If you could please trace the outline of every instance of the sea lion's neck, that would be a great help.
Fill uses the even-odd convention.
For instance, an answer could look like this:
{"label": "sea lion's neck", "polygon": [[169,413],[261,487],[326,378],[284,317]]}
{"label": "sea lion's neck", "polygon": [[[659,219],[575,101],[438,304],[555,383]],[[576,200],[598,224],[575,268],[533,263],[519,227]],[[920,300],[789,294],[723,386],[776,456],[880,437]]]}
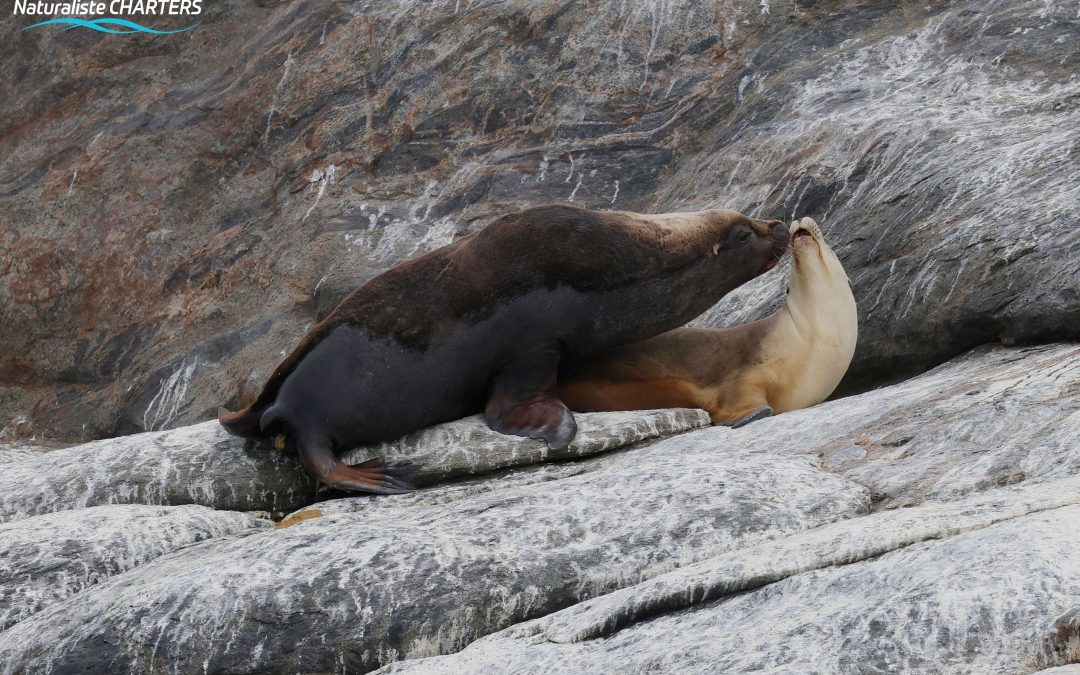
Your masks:
{"label": "sea lion's neck", "polygon": [[817,247],[805,246],[793,263],[785,305],[782,311],[786,313],[798,332],[808,338],[850,331],[854,327],[847,324],[855,322],[854,301],[846,274],[839,262],[822,242]]}
{"label": "sea lion's neck", "polygon": [[856,305],[846,276],[840,263],[819,239],[817,247],[801,243],[800,259],[793,266],[789,280],[789,290],[785,306],[775,314],[774,332],[770,335],[769,356],[776,364],[784,364],[775,370],[783,374],[782,385],[773,391],[770,401],[776,411],[792,410],[817,404],[833,392],[846,371],[854,352],[858,333]]}

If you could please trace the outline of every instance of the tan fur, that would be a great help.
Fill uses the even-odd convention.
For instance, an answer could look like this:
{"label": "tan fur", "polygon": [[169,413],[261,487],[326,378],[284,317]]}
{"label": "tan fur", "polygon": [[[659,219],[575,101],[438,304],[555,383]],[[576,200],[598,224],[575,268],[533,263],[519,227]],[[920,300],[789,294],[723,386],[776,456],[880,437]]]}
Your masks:
{"label": "tan fur", "polygon": [[794,259],[785,306],[765,319],[728,330],[683,328],[640,342],[609,350],[559,386],[559,396],[574,410],[627,410],[676,407],[699,407],[708,411],[715,424],[731,423],[769,406],[778,413],[815,405],[829,396],[841,380],[851,360],[857,339],[857,310],[846,274],[812,219],[805,218],[792,224],[791,235],[802,229],[812,235],[793,237],[791,243]]}

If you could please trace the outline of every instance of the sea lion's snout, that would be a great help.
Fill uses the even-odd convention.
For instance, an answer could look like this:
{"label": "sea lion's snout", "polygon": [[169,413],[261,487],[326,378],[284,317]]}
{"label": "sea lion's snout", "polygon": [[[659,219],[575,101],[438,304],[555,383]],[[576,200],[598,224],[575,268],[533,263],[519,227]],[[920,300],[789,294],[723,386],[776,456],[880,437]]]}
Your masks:
{"label": "sea lion's snout", "polygon": [[776,266],[788,247],[789,237],[788,228],[782,221],[774,220],[757,220],[754,224],[755,231],[761,238],[761,246],[765,247],[761,252],[766,255],[766,261],[758,274],[768,271]]}
{"label": "sea lion's snout", "polygon": [[793,221],[790,226],[790,236],[793,247],[798,242],[805,239],[816,242],[820,240],[820,230],[814,220],[808,217],[804,217]]}
{"label": "sea lion's snout", "polygon": [[789,234],[787,226],[781,221],[777,220],[767,221],[769,235],[775,244],[783,245],[785,249],[789,239]]}
{"label": "sea lion's snout", "polygon": [[772,243],[772,254],[777,261],[786,251],[788,247],[790,237],[787,226],[781,221],[774,220],[769,222],[769,232]]}

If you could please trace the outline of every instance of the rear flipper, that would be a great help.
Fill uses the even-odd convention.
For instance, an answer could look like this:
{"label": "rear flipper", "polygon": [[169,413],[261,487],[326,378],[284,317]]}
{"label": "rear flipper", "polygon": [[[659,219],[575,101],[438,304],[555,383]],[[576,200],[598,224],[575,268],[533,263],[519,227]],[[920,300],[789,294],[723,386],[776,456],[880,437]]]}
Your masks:
{"label": "rear flipper", "polygon": [[555,342],[524,353],[505,366],[494,379],[484,413],[486,424],[497,432],[545,440],[550,449],[559,450],[568,446],[576,434],[577,427],[572,413],[554,394],[561,347]]}
{"label": "rear flipper", "polygon": [[379,494],[402,494],[414,491],[416,488],[401,478],[415,468],[411,464],[401,463],[387,467],[380,458],[375,458],[354,466],[345,465],[334,454],[327,440],[322,439],[317,441],[300,441],[296,443],[297,454],[302,464],[311,476],[327,485],[338,489]]}
{"label": "rear flipper", "polygon": [[260,436],[260,415],[247,408],[239,411],[231,412],[222,407],[218,409],[219,423],[231,434],[244,437],[252,438]]}

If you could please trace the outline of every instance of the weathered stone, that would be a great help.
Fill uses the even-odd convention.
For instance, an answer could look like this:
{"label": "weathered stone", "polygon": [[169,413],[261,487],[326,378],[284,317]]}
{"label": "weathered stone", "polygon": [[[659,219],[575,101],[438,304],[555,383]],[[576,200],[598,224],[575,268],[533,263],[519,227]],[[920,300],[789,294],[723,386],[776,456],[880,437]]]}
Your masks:
{"label": "weathered stone", "polygon": [[[1069,499],[1074,504],[1027,515],[1009,514],[1016,502],[1001,495],[1004,522],[977,525],[979,518],[996,518],[984,507],[985,513],[957,513],[950,532],[922,533],[930,540],[870,559],[883,550],[875,536],[893,537],[890,520],[905,520],[910,528],[924,527],[903,510],[842,523],[829,537],[860,561],[847,564],[843,553],[819,568],[798,569],[798,563],[775,579],[768,573],[788,563],[770,556],[832,556],[826,547],[809,554],[798,547],[816,533],[807,533],[697,565],[717,575],[705,589],[684,570],[674,572],[666,609],[688,607],[613,631],[577,633],[551,635],[543,625],[557,618],[576,626],[575,607],[548,618],[526,623],[478,641],[455,655],[396,664],[383,672],[451,673],[478,672],[603,673],[616,664],[625,672],[750,672],[755,671],[856,673],[875,672],[1030,672],[1042,657],[1040,643],[1056,615],[1080,601],[1080,581],[1075,560],[1080,553],[1080,482],[1073,479]],[[1027,491],[1050,493],[1052,483]],[[724,590],[757,589],[761,589],[729,595]],[[656,589],[661,578],[644,583]],[[641,603],[653,601],[647,589]],[[584,609],[585,626],[591,611]]]}
{"label": "weathered stone", "polygon": [[396,659],[420,657],[459,649],[482,635],[694,561],[704,556],[867,511],[865,489],[817,469],[808,459],[729,451],[699,432],[577,463],[580,473],[522,485],[511,480],[484,492],[463,494],[459,486],[437,487],[410,496],[350,499],[352,512],[329,513],[285,528],[232,541],[189,548],[87,590],[0,633],[0,660],[19,670],[153,671],[167,663],[169,672],[238,671],[363,671]]}
{"label": "weathered stone", "polygon": [[[1043,656],[1045,662],[1056,663],[1064,662],[1072,665],[1080,673],[1080,605],[1078,605],[1055,620],[1044,643],[1045,650]],[[1066,675],[1064,671],[1059,675]]]}
{"label": "weathered stone", "polygon": [[165,507],[124,505],[99,507],[43,515],[0,525],[0,631],[31,615],[95,584],[168,553],[207,539],[233,536],[270,527],[272,523],[242,513],[211,510],[200,506]]}
{"label": "weathered stone", "polygon": [[357,449],[343,455],[345,463],[356,464],[372,457],[384,457],[388,462],[409,461],[418,468],[408,479],[417,484],[425,484],[469,474],[481,474],[508,467],[591,455],[640,442],[711,425],[709,417],[703,410],[689,409],[577,414],[578,431],[573,442],[563,450],[551,451],[543,441],[511,436],[492,431],[479,415],[421,430],[392,442]]}
{"label": "weathered stone", "polygon": [[225,510],[244,511],[263,510],[272,511],[291,510],[310,503],[315,496],[315,485],[296,460],[264,446],[228,435],[215,420],[186,428],[107,439],[6,464],[0,472],[0,523],[52,512],[109,504],[185,505],[199,504]]}
{"label": "weathered stone", "polygon": [[[546,638],[553,643],[570,643],[610,636],[626,625],[747,590],[758,588],[801,573],[867,560],[920,542],[944,539],[1026,515],[1080,504],[1080,476],[1033,487],[998,489],[953,503],[932,503],[918,507],[885,511],[843,521],[700,562],[545,617],[532,624],[542,626]],[[1069,616],[1058,620],[1064,636],[1073,623]]]}
{"label": "weathered stone", "polygon": [[[0,475],[0,522],[56,511],[113,503],[170,504],[200,504],[227,510],[289,511],[309,504],[316,498],[316,486],[293,457],[282,455],[268,446],[228,435],[216,421],[184,428],[98,441],[6,465]],[[549,459],[579,457],[708,425],[708,416],[701,410],[664,410],[633,413],[588,413],[578,415],[580,435],[565,451],[550,453],[543,442],[491,432],[477,417],[447,423],[372,449],[361,448],[350,454],[357,462],[371,456],[384,456],[388,462],[409,461],[417,464],[416,480],[421,484]]]}
{"label": "weathered stone", "polygon": [[[843,387],[899,379],[980,343],[1032,341],[1079,335],[1080,320],[1080,239],[1075,236],[1080,185],[1071,178],[1080,160],[1080,148],[1064,129],[1080,124],[1080,108],[1072,103],[1080,90],[1074,71],[1080,60],[1080,43],[1069,39],[1080,27],[1074,4],[997,0],[940,4],[897,3],[815,10],[778,2],[768,17],[768,35],[774,42],[756,53],[753,66],[742,70],[736,111],[712,114],[713,123],[702,121],[701,149],[665,177],[657,198],[663,205],[705,195],[758,214],[816,217],[848,272],[860,310],[860,342]],[[759,317],[783,299],[784,287],[775,279],[762,278],[724,299],[700,323],[729,326]]]}
{"label": "weathered stone", "polygon": [[929,499],[949,499],[1012,483],[1053,480],[1080,473],[1080,435],[1080,345],[1070,344],[1018,349],[979,349],[910,381],[776,417],[770,425],[750,425],[740,437],[742,447],[767,449],[770,453],[790,448],[822,458],[824,466],[870,488],[877,508],[917,504]]}
{"label": "weathered stone", "polygon": [[[140,566],[59,603],[0,633],[0,660],[20,669],[151,670],[166,662],[173,672],[261,669],[355,671],[461,649],[486,634],[509,629],[444,661],[416,662],[416,668],[487,669],[500,662],[529,673],[553,668],[602,670],[623,655],[642,669],[693,669],[713,658],[737,671],[761,664],[830,671],[865,662],[879,668],[975,662],[991,671],[1010,664],[1059,665],[1048,642],[1055,621],[1080,603],[1076,563],[1080,430],[1069,422],[1080,407],[1080,346],[1051,345],[1039,348],[978,350],[908,382],[753,423],[741,430],[713,427],[577,461],[515,468],[394,497],[361,497],[322,502],[296,513],[279,529],[231,541],[200,544]],[[956,442],[974,429],[994,426],[997,441],[972,464],[972,449]],[[927,591],[915,605],[887,601],[906,580]],[[1027,468],[1019,479],[1012,464],[992,457],[1024,446]],[[952,580],[974,590],[957,609],[945,592]],[[1011,620],[995,623],[976,600],[1004,608]],[[952,466],[967,468],[948,488],[938,479]],[[802,644],[804,634],[831,645],[825,652]],[[862,630],[853,643],[843,643],[844,625]],[[932,618],[906,629],[912,611]],[[659,625],[672,633],[633,638]],[[883,602],[892,621],[873,620]],[[708,631],[709,621],[724,626],[720,637]],[[783,639],[762,643],[774,628]],[[902,446],[885,443],[889,438],[909,438]]]}
{"label": "weathered stone", "polygon": [[0,464],[8,463],[25,459],[39,457],[43,454],[51,451],[56,448],[44,447],[29,443],[15,442],[17,443],[0,444]]}

